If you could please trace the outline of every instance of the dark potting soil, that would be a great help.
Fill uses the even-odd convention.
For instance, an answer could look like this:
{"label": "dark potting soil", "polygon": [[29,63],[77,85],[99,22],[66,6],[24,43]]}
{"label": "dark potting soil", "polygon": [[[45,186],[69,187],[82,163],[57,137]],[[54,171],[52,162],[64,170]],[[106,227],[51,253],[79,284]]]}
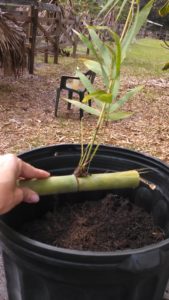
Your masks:
{"label": "dark potting soil", "polygon": [[139,207],[136,206],[128,200],[116,195],[109,194],[104,199],[96,201],[91,200],[89,201],[72,203],[68,201],[62,205],[55,208],[53,212],[49,212],[40,219],[24,224],[21,231],[25,235],[35,240],[52,245],[64,248],[73,249],[99,251],[106,251],[130,249],[134,249],[155,243],[164,239],[164,235],[162,231],[154,226],[152,216]]}

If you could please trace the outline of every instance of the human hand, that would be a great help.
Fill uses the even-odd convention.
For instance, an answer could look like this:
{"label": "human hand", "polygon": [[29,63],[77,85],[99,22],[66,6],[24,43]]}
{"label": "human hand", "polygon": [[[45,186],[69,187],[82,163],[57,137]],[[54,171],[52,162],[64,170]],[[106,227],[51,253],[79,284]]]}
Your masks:
{"label": "human hand", "polygon": [[17,180],[21,178],[26,179],[31,179],[35,178],[40,179],[46,178],[50,176],[49,172],[36,168],[25,162],[16,156],[12,154],[6,154],[4,155],[0,155],[0,214],[6,213],[23,201],[29,203],[35,203],[39,201],[39,195],[33,191],[27,188],[21,188],[17,186]]}

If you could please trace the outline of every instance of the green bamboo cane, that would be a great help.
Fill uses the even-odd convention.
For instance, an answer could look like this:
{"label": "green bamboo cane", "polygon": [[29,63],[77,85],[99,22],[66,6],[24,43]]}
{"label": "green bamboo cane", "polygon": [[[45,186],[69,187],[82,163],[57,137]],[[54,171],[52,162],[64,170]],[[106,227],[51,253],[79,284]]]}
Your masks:
{"label": "green bamboo cane", "polygon": [[135,188],[139,186],[140,181],[140,177],[139,172],[135,170],[130,170],[132,171],[128,171],[109,173],[95,174],[89,175],[85,177],[81,177],[77,178],[74,174],[70,175],[58,176],[52,176],[46,179],[42,179],[38,180],[35,179],[31,180],[23,180],[18,182],[19,187],[26,187],[32,189],[40,195],[46,195],[66,193],[79,192],[84,191],[105,190],[118,189],[131,188]]}

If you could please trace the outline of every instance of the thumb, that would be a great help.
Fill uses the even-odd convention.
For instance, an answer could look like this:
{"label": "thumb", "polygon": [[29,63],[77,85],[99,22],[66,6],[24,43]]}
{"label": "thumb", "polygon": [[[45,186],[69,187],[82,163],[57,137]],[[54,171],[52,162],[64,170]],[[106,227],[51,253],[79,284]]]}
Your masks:
{"label": "thumb", "polygon": [[39,202],[40,199],[38,194],[32,190],[28,188],[24,187],[22,188],[18,188],[16,191],[15,197],[16,197],[18,203],[23,202],[21,201],[28,203],[35,203]]}

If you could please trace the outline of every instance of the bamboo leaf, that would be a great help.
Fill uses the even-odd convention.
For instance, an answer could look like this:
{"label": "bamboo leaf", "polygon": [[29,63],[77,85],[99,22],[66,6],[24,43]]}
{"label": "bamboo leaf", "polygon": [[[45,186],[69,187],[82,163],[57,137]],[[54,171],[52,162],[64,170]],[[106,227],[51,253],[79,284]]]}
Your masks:
{"label": "bamboo leaf", "polygon": [[[115,42],[116,50],[113,49],[106,45],[105,47],[106,47],[109,52],[109,55],[111,52],[110,60],[106,61],[106,57],[104,61],[105,63],[105,65],[108,71],[107,74],[108,76],[109,70],[112,70],[112,74],[109,74],[109,77],[108,84],[105,85],[108,87],[109,87],[109,82],[111,77],[113,77],[114,81],[114,83],[112,89],[112,93],[114,100],[117,96],[119,91],[120,83],[120,77],[121,59],[121,44],[119,36],[108,27],[106,26],[95,26],[96,29],[101,30],[108,30],[112,37]],[[104,53],[100,52],[100,56],[101,55],[103,54],[104,57]],[[98,45],[99,47],[99,42]],[[114,66],[113,64],[114,62]],[[107,58],[107,55],[106,56]],[[104,77],[104,74],[103,75]]]}
{"label": "bamboo leaf", "polygon": [[[108,64],[107,68],[109,69],[111,65],[113,73],[113,74],[110,75],[114,78],[114,83],[112,89],[112,93],[114,100],[118,94],[119,89],[120,85],[120,78],[121,60],[121,52],[122,52],[121,48],[121,44],[119,36],[108,27],[106,26],[96,26],[95,28],[99,30],[108,30],[112,37],[115,42],[116,50],[113,49],[108,46],[108,47],[106,46],[111,54],[111,62],[108,62]],[[114,62],[114,66],[113,68],[113,64]]]}
{"label": "bamboo leaf", "polygon": [[94,29],[95,27],[88,26],[88,30],[91,37],[93,43],[97,49],[99,57],[102,57],[102,59],[104,63],[105,67],[102,71],[104,76],[106,75],[108,78],[109,74],[109,68],[111,63],[112,57],[108,48],[107,48],[99,37]]}
{"label": "bamboo leaf", "polygon": [[89,100],[96,97],[100,95],[102,95],[106,93],[104,90],[98,90],[94,92],[89,94],[84,97],[83,102],[84,103],[88,102]]}
{"label": "bamboo leaf", "polygon": [[94,56],[97,60],[100,65],[100,67],[102,71],[101,75],[102,75],[104,82],[105,85],[108,86],[108,81],[109,83],[108,77],[105,70],[104,66],[102,64],[102,60],[99,54],[96,50],[92,42],[93,41],[91,41],[84,35],[80,33],[75,30],[73,30],[79,37],[84,44],[89,48]]}
{"label": "bamboo leaf", "polygon": [[107,120],[116,121],[124,119],[129,117],[133,115],[133,112],[118,111],[118,112],[113,113],[109,113],[106,117]]}
{"label": "bamboo leaf", "polygon": [[116,5],[118,4],[119,0],[109,0],[104,6],[100,12],[98,16],[99,16],[104,13],[111,7],[111,9]]}
{"label": "bamboo leaf", "polygon": [[102,70],[100,65],[97,61],[91,60],[85,60],[84,63],[85,65],[88,69],[93,71],[94,72],[99,75],[102,75]]}
{"label": "bamboo leaf", "polygon": [[113,86],[112,93],[113,99],[117,99],[116,98],[119,92],[120,84],[120,77],[121,61],[121,45],[120,40],[118,36],[115,32],[111,32],[111,33],[116,45],[116,58],[115,71],[114,69],[115,74],[115,78]]}
{"label": "bamboo leaf", "polygon": [[119,37],[115,32],[112,32],[112,35],[116,45],[116,76],[118,77],[120,75],[121,59],[121,45]]}
{"label": "bamboo leaf", "polygon": [[110,93],[107,93],[103,94],[97,97],[97,99],[104,103],[108,103],[108,104],[112,103],[112,94]]}
{"label": "bamboo leaf", "polygon": [[115,62],[115,52],[112,46],[110,45],[112,44],[106,44],[106,46],[110,52],[111,53],[111,57],[112,61],[114,60]]}
{"label": "bamboo leaf", "polygon": [[[95,26],[88,26],[89,33],[92,39],[93,43],[97,48],[99,53],[99,56],[102,57],[103,60],[106,67],[109,68],[112,58],[112,55],[109,50],[105,43],[101,40],[95,30],[96,29],[99,27]],[[105,28],[107,27],[105,25],[104,29],[106,29],[109,27]]]}
{"label": "bamboo leaf", "polygon": [[144,86],[139,86],[129,91],[120,99],[116,102],[110,105],[110,113],[115,111],[121,107],[123,105],[133,96],[140,91],[143,87]]}
{"label": "bamboo leaf", "polygon": [[119,92],[120,84],[120,76],[116,77],[116,79],[114,81],[112,92],[112,98],[115,100]]}
{"label": "bamboo leaf", "polygon": [[140,12],[139,9],[136,14],[134,22],[130,29],[125,36],[122,42],[122,62],[126,56],[126,54],[131,43],[138,33],[145,22],[149,14],[151,9],[154,2],[154,0],[150,0],[143,8]]}
{"label": "bamboo leaf", "polygon": [[92,114],[93,115],[99,116],[100,115],[100,111],[97,109],[91,107],[78,101],[74,100],[72,100],[64,98],[65,100],[78,108],[83,110],[87,112],[88,113]]}
{"label": "bamboo leaf", "polygon": [[76,76],[79,77],[83,85],[89,93],[91,93],[95,91],[95,90],[92,84],[88,78],[83,73],[78,70],[76,72]]}
{"label": "bamboo leaf", "polygon": [[88,48],[90,49],[94,56],[98,58],[97,53],[92,43],[89,39],[89,38],[73,29],[73,31],[77,34],[80,39],[87,47]]}
{"label": "bamboo leaf", "polygon": [[102,40],[100,39],[95,30],[96,27],[92,26],[87,26],[88,30],[94,44],[97,48],[99,50],[102,48],[103,44]]}
{"label": "bamboo leaf", "polygon": [[83,103],[84,103],[90,100],[90,99],[94,99],[95,98],[100,101],[104,103],[111,103],[112,101],[112,94],[107,93],[104,91],[97,91],[94,93],[90,94],[84,97],[86,98],[83,99]]}
{"label": "bamboo leaf", "polygon": [[115,76],[116,78],[119,77],[120,73],[121,61],[121,45],[119,36],[113,31],[109,29],[110,32],[114,41],[115,41],[116,48],[115,55]]}
{"label": "bamboo leaf", "polygon": [[117,22],[119,18],[120,17],[123,10],[128,1],[129,0],[123,0],[122,5],[121,3],[120,8],[116,18],[115,22]]}

